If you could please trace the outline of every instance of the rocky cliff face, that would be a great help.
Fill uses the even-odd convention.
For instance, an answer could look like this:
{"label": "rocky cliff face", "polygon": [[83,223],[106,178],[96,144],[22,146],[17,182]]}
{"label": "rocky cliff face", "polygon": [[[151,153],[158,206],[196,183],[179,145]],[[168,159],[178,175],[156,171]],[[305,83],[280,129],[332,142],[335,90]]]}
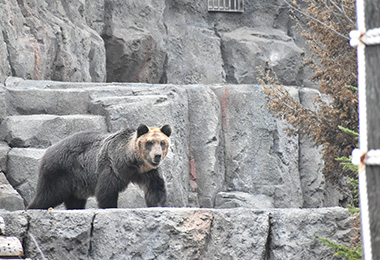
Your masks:
{"label": "rocky cliff face", "polygon": [[[323,166],[319,147],[313,147],[309,140],[285,134],[286,123],[276,119],[267,111],[261,85],[256,85],[259,74],[257,66],[274,68],[282,84],[298,86],[288,88],[292,95],[313,110],[312,101],[319,91],[304,87],[306,77],[301,65],[303,52],[292,29],[287,10],[282,1],[245,1],[245,13],[207,13],[207,1],[176,0],[172,1],[144,0],[139,1],[103,0],[54,0],[14,1],[0,0],[0,200],[0,207],[11,211],[23,209],[34,196],[38,171],[38,162],[47,147],[65,137],[81,130],[116,131],[123,127],[135,127],[142,123],[155,126],[169,123],[174,130],[171,150],[162,167],[167,184],[169,209],[137,209],[145,206],[141,191],[132,185],[120,196],[119,207],[132,209],[111,210],[0,212],[7,222],[8,234],[21,238],[27,256],[36,259],[63,259],[70,256],[80,259],[310,259],[330,258],[332,254],[313,237],[313,233],[349,245],[352,229],[351,218],[346,210],[338,208],[306,209],[345,205],[351,196],[325,180],[321,172]],[[96,207],[95,200],[89,200],[88,208]],[[106,82],[140,82],[136,83],[110,83]]]}
{"label": "rocky cliff face", "polygon": [[[11,210],[22,209],[32,198],[35,192],[38,170],[38,161],[48,146],[70,134],[83,130],[115,131],[123,127],[135,127],[141,122],[151,125],[170,124],[173,129],[171,150],[162,167],[168,190],[168,203],[170,207],[191,207],[216,208],[207,210],[189,209],[151,209],[91,211],[32,211],[1,214],[10,221],[12,229],[20,225],[25,229],[9,232],[21,232],[27,256],[37,259],[57,259],[71,255],[81,259],[127,258],[134,259],[225,259],[295,259],[328,257],[332,254],[313,237],[313,232],[349,245],[352,230],[350,214],[345,209],[293,209],[305,207],[319,207],[339,205],[346,196],[327,185],[320,171],[319,151],[304,142],[300,142],[297,136],[289,136],[283,131],[287,124],[277,120],[267,111],[260,85],[156,85],[136,83],[111,84],[107,83],[70,83],[47,81],[28,81],[10,77],[6,82],[1,101],[4,106],[2,122],[0,128],[2,143],[0,151],[1,168],[6,177],[1,179],[6,192],[2,192],[4,208]],[[120,196],[119,206],[123,208],[141,208],[145,206],[141,191],[131,184]],[[314,90],[289,88],[294,96],[319,94]],[[14,223],[11,216],[21,219],[24,224]],[[88,208],[96,207],[95,201],[89,200]]]}
{"label": "rocky cliff face", "polygon": [[49,1],[45,0],[25,1],[17,1],[1,0],[0,25],[2,29],[0,36],[0,82],[4,82],[8,76],[16,76],[26,79],[67,81],[172,83],[176,84],[245,83],[255,83],[259,74],[256,67],[261,66],[267,69],[269,62],[277,73],[282,83],[289,85],[301,85],[305,78],[301,65],[303,50],[295,44],[286,6],[279,0],[255,2],[246,1],[244,13],[208,13],[206,1],[177,0],[173,1],[144,0],[136,2],[129,2],[118,0],[70,1]]}
{"label": "rocky cliff face", "polygon": [[[180,207],[192,206],[217,208],[236,207],[271,208],[286,208],[336,206],[343,202],[348,197],[343,192],[337,192],[325,182],[321,172],[321,163],[319,151],[310,144],[300,142],[298,136],[288,136],[285,131],[286,123],[276,120],[266,109],[264,96],[259,85],[156,85],[132,83],[115,84],[101,83],[70,83],[42,81],[28,81],[17,78],[9,78],[3,91],[4,116],[0,126],[0,138],[5,141],[2,145],[3,169],[10,183],[21,195],[26,205],[30,202],[35,191],[38,169],[38,162],[47,147],[67,136],[80,131],[86,130],[114,132],[124,127],[136,128],[141,122],[151,125],[171,124],[173,130],[171,151],[162,166],[168,186],[169,198],[169,206]],[[145,207],[141,192],[132,185],[120,200],[120,207]],[[314,96],[318,94],[315,90],[288,88],[297,99],[300,94]]]}

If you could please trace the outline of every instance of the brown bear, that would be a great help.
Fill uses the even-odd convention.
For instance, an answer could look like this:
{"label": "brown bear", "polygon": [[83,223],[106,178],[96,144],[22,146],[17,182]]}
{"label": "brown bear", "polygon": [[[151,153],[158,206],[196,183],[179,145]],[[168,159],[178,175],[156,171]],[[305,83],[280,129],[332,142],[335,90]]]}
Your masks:
{"label": "brown bear", "polygon": [[166,156],[169,150],[171,130],[170,125],[165,125],[160,128],[146,126],[142,124],[135,130],[127,129],[111,134],[104,134],[92,132],[84,132],[78,133],[64,139],[47,149],[41,160],[36,195],[27,209],[47,209],[64,203],[67,209],[84,209],[88,198],[95,195],[98,203],[99,208],[117,208],[118,194],[126,188],[130,182],[137,184],[144,190],[146,206],[166,206],[166,190],[164,181],[159,172],[159,165]]}

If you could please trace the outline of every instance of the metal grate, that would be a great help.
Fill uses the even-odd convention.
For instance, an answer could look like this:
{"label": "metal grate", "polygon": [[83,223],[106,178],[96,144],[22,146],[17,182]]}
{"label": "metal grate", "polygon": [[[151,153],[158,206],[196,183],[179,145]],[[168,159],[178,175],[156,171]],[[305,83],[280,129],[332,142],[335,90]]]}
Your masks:
{"label": "metal grate", "polygon": [[211,12],[243,12],[244,10],[244,4],[243,0],[208,0],[208,11]]}

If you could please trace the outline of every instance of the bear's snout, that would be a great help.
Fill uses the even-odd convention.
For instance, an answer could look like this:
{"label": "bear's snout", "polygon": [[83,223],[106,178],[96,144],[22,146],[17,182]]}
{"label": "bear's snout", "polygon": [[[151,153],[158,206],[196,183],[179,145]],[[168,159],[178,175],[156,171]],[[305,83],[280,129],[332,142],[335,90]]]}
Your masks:
{"label": "bear's snout", "polygon": [[162,156],[161,153],[156,153],[154,156],[154,162],[159,163],[161,159]]}

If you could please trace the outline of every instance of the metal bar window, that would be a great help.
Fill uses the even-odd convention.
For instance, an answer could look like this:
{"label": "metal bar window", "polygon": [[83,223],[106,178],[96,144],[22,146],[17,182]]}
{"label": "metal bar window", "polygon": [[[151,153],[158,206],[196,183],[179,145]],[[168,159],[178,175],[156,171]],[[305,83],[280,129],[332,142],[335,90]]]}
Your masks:
{"label": "metal bar window", "polygon": [[244,0],[208,0],[208,11],[211,12],[243,12],[244,10]]}

